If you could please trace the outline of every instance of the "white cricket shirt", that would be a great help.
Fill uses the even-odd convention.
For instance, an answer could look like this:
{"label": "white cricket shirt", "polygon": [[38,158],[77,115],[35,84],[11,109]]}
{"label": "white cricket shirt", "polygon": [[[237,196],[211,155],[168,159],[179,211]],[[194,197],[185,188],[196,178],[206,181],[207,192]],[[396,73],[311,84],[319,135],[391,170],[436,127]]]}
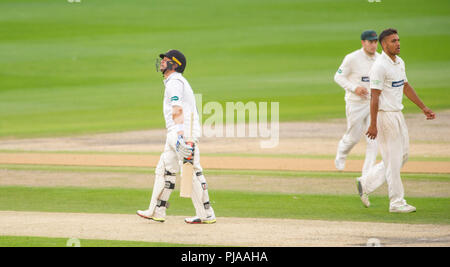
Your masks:
{"label": "white cricket shirt", "polygon": [[382,51],[382,55],[377,59],[372,67],[370,74],[370,89],[377,89],[381,90],[379,102],[379,110],[386,111],[400,111],[404,108],[402,103],[404,83],[407,82],[407,78],[405,70],[405,63],[400,57],[396,56],[395,62],[386,54]]}
{"label": "white cricket shirt", "polygon": [[370,96],[367,98],[363,98],[359,96],[355,93],[355,89],[360,86],[367,88],[370,93],[369,84],[369,73],[372,66],[375,61],[380,55],[377,51],[373,57],[368,56],[364,51],[363,48],[361,48],[345,56],[344,60],[336,73],[334,79],[339,85],[346,90],[345,99],[347,101],[369,102]]}
{"label": "white cricket shirt", "polygon": [[201,132],[200,130],[199,115],[197,110],[195,97],[192,89],[188,82],[181,73],[175,72],[168,77],[164,80],[165,88],[164,98],[163,105],[164,115],[166,123],[166,127],[169,132],[176,130],[175,122],[173,121],[172,114],[172,106],[181,106],[183,109],[185,133],[185,137],[189,137],[190,131],[190,127],[191,113],[192,111],[194,116],[193,127],[193,138],[199,138]]}

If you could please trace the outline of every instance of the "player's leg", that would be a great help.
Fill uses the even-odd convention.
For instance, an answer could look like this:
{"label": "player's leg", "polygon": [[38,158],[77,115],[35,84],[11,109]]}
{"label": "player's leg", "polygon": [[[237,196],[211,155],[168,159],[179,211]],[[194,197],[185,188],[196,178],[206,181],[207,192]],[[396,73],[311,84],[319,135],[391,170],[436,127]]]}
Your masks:
{"label": "player's leg", "polygon": [[[366,142],[366,150],[365,159],[362,171],[362,176],[366,175],[371,168],[376,164],[376,160],[378,153],[378,148],[377,139],[373,140],[365,136]],[[367,108],[365,111],[366,115],[363,122],[365,126],[363,132],[364,135],[370,124],[370,106],[367,106]]]}
{"label": "player's leg", "polygon": [[194,155],[194,168],[193,181],[192,194],[191,196],[194,207],[196,211],[196,216],[192,218],[186,218],[185,221],[187,223],[216,223],[216,218],[213,209],[210,202],[208,190],[208,186],[204,175],[203,170],[200,164],[200,151],[197,143]]}
{"label": "player's leg", "polygon": [[179,161],[178,156],[171,143],[175,142],[172,135],[169,135],[166,142],[165,150],[161,156],[155,171],[155,178],[152,195],[148,210],[136,212],[139,216],[161,222],[165,222],[166,210],[169,205],[169,199],[171,194],[175,187],[176,175],[179,171]]}
{"label": "player's leg", "polygon": [[172,162],[177,159],[176,155],[169,155],[173,153],[165,153],[163,163],[158,166],[155,172],[155,178],[154,189],[152,195],[152,199],[149,207],[149,211],[153,214],[153,217],[165,219],[166,215],[166,210],[169,206],[169,199],[171,194],[175,187],[176,179],[176,173],[179,171],[174,163],[171,167],[168,163],[168,158],[172,157]]}
{"label": "player's leg", "polygon": [[358,103],[351,102],[347,102],[346,105],[347,129],[345,133],[339,142],[338,145],[335,161],[336,168],[339,170],[343,170],[345,167],[345,162],[348,155],[354,146],[358,143],[361,138],[363,134],[364,128],[364,110],[367,105]]}
{"label": "player's leg", "polygon": [[[386,181],[386,176],[385,174],[386,170],[383,161],[375,165],[378,152],[378,141],[370,139],[366,136],[365,137],[367,143],[366,150],[366,154],[361,177],[357,178],[357,189],[364,206],[368,207],[370,206],[369,195],[371,193],[377,189]],[[370,122],[370,106],[365,111],[366,116],[364,120],[364,132],[366,131]]]}
{"label": "player's leg", "polygon": [[[393,198],[395,199],[395,196],[401,196],[401,201],[397,201],[395,205],[391,205],[390,212],[402,213],[406,213],[415,212],[416,208],[408,204],[404,198],[404,190],[400,175],[400,172],[398,178],[389,192],[394,196]],[[400,164],[400,170],[408,160],[409,150],[409,138],[408,131],[404,117],[400,111],[397,115],[400,127],[400,131],[401,145],[402,149],[398,156],[402,160],[399,160]],[[396,198],[400,199],[400,197]]]}
{"label": "player's leg", "polygon": [[404,161],[404,139],[402,135],[403,129],[402,130],[401,112],[381,112],[378,116],[378,137],[380,144],[380,149],[384,163],[386,167],[386,180],[388,185],[388,189],[390,202],[390,212],[408,212],[415,211],[415,208],[408,206],[404,198],[404,190],[400,174]]}
{"label": "player's leg", "polygon": [[403,113],[400,113],[401,116],[400,117],[401,133],[403,148],[402,150],[403,154],[402,163],[402,167],[408,161],[409,153],[409,135],[407,126],[404,118]]}
{"label": "player's leg", "polygon": [[361,183],[362,188],[363,186],[363,191],[367,194],[369,194],[373,192],[386,182],[386,169],[383,161],[373,166],[366,173],[366,174],[359,178],[358,179]]}

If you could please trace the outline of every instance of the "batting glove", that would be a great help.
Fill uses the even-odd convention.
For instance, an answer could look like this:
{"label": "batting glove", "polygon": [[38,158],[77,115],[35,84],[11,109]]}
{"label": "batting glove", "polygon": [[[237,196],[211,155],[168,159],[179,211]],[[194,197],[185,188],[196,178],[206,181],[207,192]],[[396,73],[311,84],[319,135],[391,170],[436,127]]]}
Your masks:
{"label": "batting glove", "polygon": [[183,136],[179,134],[176,145],[176,150],[182,158],[188,158],[192,156],[194,148],[187,144],[186,143]]}

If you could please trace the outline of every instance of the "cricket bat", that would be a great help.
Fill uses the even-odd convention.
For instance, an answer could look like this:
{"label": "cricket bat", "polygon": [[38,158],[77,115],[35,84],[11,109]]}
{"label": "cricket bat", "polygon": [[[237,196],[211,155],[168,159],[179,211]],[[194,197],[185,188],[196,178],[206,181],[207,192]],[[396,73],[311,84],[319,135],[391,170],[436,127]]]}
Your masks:
{"label": "cricket bat", "polygon": [[[193,164],[193,156],[189,157],[191,158],[187,158],[183,159],[182,173],[181,180],[180,193],[180,197],[189,198],[191,197],[193,180],[194,169]],[[190,127],[190,133],[186,140],[186,143],[192,145],[190,146],[194,146],[193,133],[193,121],[194,117],[192,112],[191,114]]]}

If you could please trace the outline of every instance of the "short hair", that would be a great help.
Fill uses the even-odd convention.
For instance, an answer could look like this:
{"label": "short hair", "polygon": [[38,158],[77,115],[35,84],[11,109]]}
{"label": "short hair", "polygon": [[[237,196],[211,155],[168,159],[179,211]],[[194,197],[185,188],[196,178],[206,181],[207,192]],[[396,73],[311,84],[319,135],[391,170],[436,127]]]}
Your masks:
{"label": "short hair", "polygon": [[384,38],[393,34],[398,34],[397,30],[393,28],[389,28],[382,31],[383,32],[379,35],[379,39],[380,45],[381,43]]}

